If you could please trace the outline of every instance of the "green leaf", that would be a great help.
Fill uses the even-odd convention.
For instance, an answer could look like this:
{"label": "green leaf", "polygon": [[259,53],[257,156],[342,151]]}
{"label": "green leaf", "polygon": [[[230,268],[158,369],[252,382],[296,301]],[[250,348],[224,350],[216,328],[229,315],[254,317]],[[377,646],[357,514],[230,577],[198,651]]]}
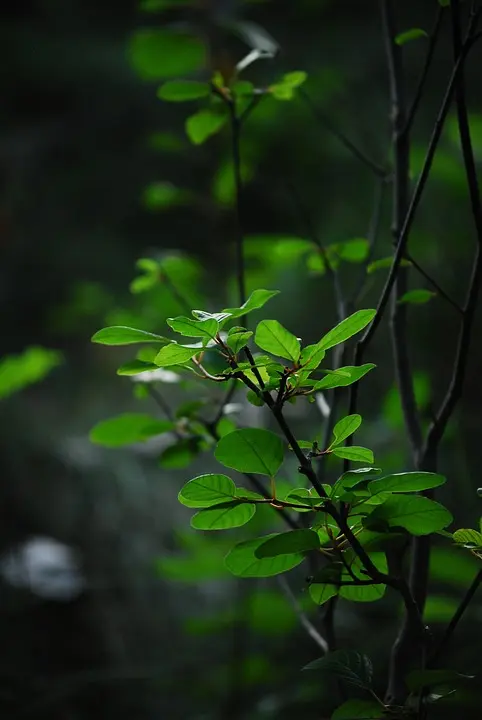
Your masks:
{"label": "green leaf", "polygon": [[300,356],[300,343],[298,339],[281,325],[277,320],[263,320],[257,326],[254,339],[256,344],[262,349],[275,355],[296,362]]}
{"label": "green leaf", "polygon": [[153,343],[165,345],[169,342],[166,338],[159,335],[138,329],[122,326],[112,326],[101,329],[92,336],[91,341],[95,343],[112,346],[118,346],[142,343]]}
{"label": "green leaf", "polygon": [[26,387],[42,380],[55,368],[61,364],[63,359],[61,353],[56,351],[34,346],[26,349],[21,353],[17,355],[7,355],[0,359],[0,399],[5,398],[21,390]]}
{"label": "green leaf", "polygon": [[161,453],[159,460],[159,466],[164,469],[180,469],[189,466],[198,453],[199,451],[197,444],[193,442],[191,438],[182,439],[168,447]]}
{"label": "green leaf", "polygon": [[334,252],[342,260],[347,262],[360,263],[365,261],[368,255],[370,247],[369,241],[364,238],[354,238],[354,239],[333,245],[332,245],[327,248],[328,252]]}
{"label": "green leaf", "polygon": [[432,670],[415,670],[410,672],[405,678],[407,686],[411,692],[417,692],[427,687],[431,687],[439,685],[454,684],[460,684],[461,681],[474,679],[475,675],[465,675],[449,669],[436,669]]}
{"label": "green leaf", "polygon": [[[283,499],[287,502],[291,502],[300,505],[308,506],[305,508],[292,508],[296,512],[311,512],[313,507],[322,504],[323,500],[314,489],[298,488],[297,489],[291,490],[288,495]],[[331,490],[328,485],[328,490]]]}
{"label": "green leaf", "polygon": [[240,307],[228,308],[223,310],[224,313],[228,313],[232,319],[239,317],[242,317],[248,313],[261,308],[273,297],[279,294],[280,290],[275,290],[257,289],[251,293],[251,294],[244,304]]}
{"label": "green leaf", "polygon": [[482,533],[472,529],[459,529],[453,533],[453,538],[456,543],[464,546],[468,548],[482,547]]}
{"label": "green leaf", "polygon": [[310,596],[314,602],[318,605],[322,605],[330,599],[338,594],[338,588],[334,585],[327,583],[311,583],[309,589]]}
{"label": "green leaf", "polygon": [[422,37],[429,37],[426,31],[420,28],[412,28],[398,34],[395,38],[395,43],[400,46],[404,45],[408,42],[418,39]]}
{"label": "green leaf", "polygon": [[188,80],[175,80],[164,83],[158,90],[157,97],[160,99],[172,102],[181,102],[195,100],[208,96],[211,91],[209,85],[198,81]]}
{"label": "green leaf", "polygon": [[425,289],[415,289],[407,292],[399,298],[398,303],[402,304],[406,303],[413,304],[423,304],[427,302],[437,295],[436,293]]}
{"label": "green leaf", "polygon": [[335,484],[335,486],[341,485],[344,488],[354,488],[361,484],[365,484],[372,478],[382,474],[382,470],[379,468],[370,467],[368,468],[359,468],[348,471],[342,475],[340,477]]}
{"label": "green leaf", "polygon": [[362,330],[372,321],[376,314],[376,310],[367,309],[358,311],[353,314],[341,322],[324,336],[319,343],[320,348],[326,350],[344,342]]}
{"label": "green leaf", "polygon": [[241,503],[237,500],[232,502],[201,510],[192,517],[191,522],[191,526],[196,529],[203,530],[223,530],[243,526],[251,520],[256,511],[256,505],[247,503]]}
{"label": "green leaf", "polygon": [[279,100],[289,100],[293,98],[294,94],[294,90],[305,82],[307,78],[306,72],[302,71],[295,71],[284,75],[280,81],[269,88],[272,95]]}
{"label": "green leaf", "polygon": [[248,344],[249,340],[253,335],[253,332],[249,331],[245,331],[241,332],[235,333],[230,333],[226,341],[227,346],[236,354],[237,354]]}
{"label": "green leaf", "polygon": [[390,527],[402,527],[412,534],[418,536],[427,535],[443,529],[449,525],[453,519],[451,513],[442,505],[425,497],[412,495],[392,495],[382,504],[376,507],[373,511],[364,521],[364,525],[368,527],[380,520],[386,521]]}
{"label": "green leaf", "polygon": [[363,689],[369,689],[371,685],[373,674],[373,665],[368,657],[353,650],[337,650],[328,653],[324,656],[308,664],[302,669],[323,672],[335,678],[352,686]]}
{"label": "green leaf", "polygon": [[200,69],[205,63],[206,52],[204,43],[199,38],[170,30],[149,28],[145,28],[134,33],[129,44],[129,54],[131,63],[141,78],[148,81],[171,77],[187,75]]}
{"label": "green leaf", "polygon": [[207,340],[214,339],[219,329],[219,324],[216,319],[210,318],[203,320],[194,320],[188,317],[179,316],[175,318],[168,318],[167,323],[175,332],[188,337],[200,337]]}
{"label": "green leaf", "polygon": [[108,447],[114,448],[145,441],[151,437],[173,430],[174,423],[167,421],[160,421],[146,414],[127,413],[122,415],[102,421],[95,425],[91,430],[89,436],[91,442]]}
{"label": "green leaf", "polygon": [[306,370],[313,370],[317,368],[325,357],[326,353],[324,349],[319,347],[319,344],[313,344],[302,348],[298,364]]}
{"label": "green leaf", "polygon": [[339,368],[339,371],[343,371],[347,375],[329,375],[316,383],[313,389],[316,391],[325,389],[330,389],[338,387],[346,387],[358,381],[371,370],[377,366],[371,362],[360,366],[346,366]]}
{"label": "green leaf", "polygon": [[258,547],[277,535],[274,534],[249,540],[238,544],[230,551],[226,557],[225,562],[226,566],[231,573],[239,577],[269,577],[286,572],[299,565],[304,560],[304,555],[300,553],[287,554],[271,558],[264,558],[260,559],[256,557],[256,552]]}
{"label": "green leaf", "polygon": [[255,552],[256,558],[278,557],[276,556],[310,551],[320,548],[320,540],[318,534],[308,528],[284,532],[273,536],[268,540],[259,546]]}
{"label": "green leaf", "polygon": [[377,720],[385,717],[384,708],[381,704],[373,700],[363,700],[354,699],[346,701],[334,711],[331,717],[331,720]]}
{"label": "green leaf", "polygon": [[374,456],[372,450],[358,446],[350,446],[348,447],[338,447],[331,450],[332,454],[340,458],[346,459],[355,462],[366,462],[370,464],[374,464]]}
{"label": "green leaf", "polygon": [[216,459],[225,466],[241,472],[257,473],[274,477],[282,464],[284,456],[284,448],[282,440],[275,434],[267,430],[259,428],[243,428],[226,435],[218,441],[215,453]]}
{"label": "green leaf", "polygon": [[399,493],[410,492],[417,492],[441,486],[446,482],[446,478],[438,474],[427,472],[407,472],[405,473],[398,473],[390,475],[371,481],[368,486],[369,492],[373,495],[379,492],[395,492]]}
{"label": "green leaf", "polygon": [[[340,597],[353,602],[373,602],[379,600],[384,596],[386,589],[386,585],[379,583],[375,583],[368,585],[360,585],[352,584],[352,579],[350,574],[343,567],[342,578],[343,583],[349,583],[341,586],[339,590]],[[388,570],[386,558],[384,552],[370,552],[369,556],[376,568],[381,572],[386,574]],[[357,556],[352,553],[352,558],[350,564],[352,573],[360,580],[367,580],[367,576],[363,571],[363,565]],[[349,556],[350,552],[345,554]]]}
{"label": "green leaf", "polygon": [[236,487],[232,479],[223,474],[205,474],[196,477],[187,482],[180,491],[178,497],[179,502],[188,507],[193,508],[203,508],[210,507],[216,504],[229,502],[236,497]]}
{"label": "green leaf", "polygon": [[[380,259],[374,261],[367,266],[367,274],[370,274],[380,269],[386,269],[391,267],[393,263],[393,256]],[[400,267],[411,267],[411,262],[403,258],[400,263]]]}
{"label": "green leaf", "polygon": [[360,426],[362,422],[361,416],[357,414],[353,414],[341,419],[334,427],[333,432],[334,439],[329,448],[331,449],[342,443],[347,438],[353,434]]}
{"label": "green leaf", "polygon": [[155,364],[160,367],[167,367],[175,365],[180,365],[184,364],[197,354],[201,352],[203,348],[195,347],[184,347],[174,342],[163,347],[155,357]]}
{"label": "green leaf", "polygon": [[193,144],[198,145],[202,144],[210,137],[216,134],[223,126],[227,120],[227,116],[208,110],[202,110],[192,115],[187,119],[185,127],[187,135]]}
{"label": "green leaf", "polygon": [[156,371],[159,369],[158,366],[153,363],[143,361],[139,360],[133,360],[132,362],[126,363],[119,367],[117,371],[117,375],[124,376],[130,376],[137,375],[144,372],[152,371]]}

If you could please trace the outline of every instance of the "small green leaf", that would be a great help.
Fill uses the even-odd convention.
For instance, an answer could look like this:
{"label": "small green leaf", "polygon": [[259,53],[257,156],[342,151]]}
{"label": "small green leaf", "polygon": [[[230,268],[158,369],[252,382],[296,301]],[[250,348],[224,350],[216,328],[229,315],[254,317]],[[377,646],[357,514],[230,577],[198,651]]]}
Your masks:
{"label": "small green leaf", "polygon": [[329,375],[316,383],[313,389],[316,391],[348,386],[358,381],[370,371],[377,366],[371,362],[360,366],[345,366],[338,369],[346,375]]}
{"label": "small green leaf", "polygon": [[191,526],[196,529],[203,530],[223,530],[243,526],[251,520],[256,511],[256,505],[248,503],[242,503],[238,501],[231,501],[233,502],[220,504],[210,508],[201,510],[192,517],[191,522]]}
{"label": "small green leaf", "polygon": [[246,428],[237,430],[225,436],[218,441],[215,453],[216,459],[225,466],[241,472],[257,473],[274,477],[282,464],[284,456],[284,448],[282,440],[272,432],[259,428]]}
{"label": "small green leaf", "polygon": [[445,528],[452,522],[453,518],[449,511],[442,505],[425,497],[413,495],[392,495],[382,504],[377,506],[364,522],[365,527],[371,527],[378,521],[386,521],[390,527],[402,527],[412,534],[418,536],[427,535]]}
{"label": "small green leaf", "polygon": [[210,318],[202,320],[195,320],[188,317],[179,316],[175,318],[168,318],[167,323],[175,332],[188,337],[200,337],[206,339],[213,339],[216,335],[219,329],[219,324],[216,319]]}
{"label": "small green leaf", "polygon": [[358,311],[351,315],[341,322],[325,335],[319,343],[320,348],[326,350],[344,342],[362,330],[372,321],[376,314],[376,310],[367,309]]}
{"label": "small green leaf", "polygon": [[402,297],[399,298],[398,303],[402,304],[406,303],[413,304],[423,304],[427,302],[437,295],[436,293],[425,289],[415,289],[405,293]]}
{"label": "small green leaf", "polygon": [[407,686],[411,692],[417,692],[427,687],[431,687],[439,685],[454,684],[460,684],[461,681],[474,679],[475,676],[462,674],[453,670],[445,669],[435,669],[433,670],[415,670],[409,673],[406,678],[406,682]]}
{"label": "small green leaf", "polygon": [[163,347],[155,357],[155,364],[160,367],[167,367],[175,365],[180,365],[184,364],[197,354],[202,351],[202,348],[196,347],[184,347],[174,342]]}
{"label": "small green leaf", "polygon": [[379,703],[373,700],[363,700],[354,699],[346,701],[334,711],[330,720],[377,720],[386,717],[383,706]]}
{"label": "small green leaf", "polygon": [[[367,274],[370,274],[380,269],[386,269],[391,267],[393,263],[393,256],[380,259],[374,261],[367,266]],[[400,263],[400,267],[411,267],[411,262],[403,258]]]}
{"label": "small green leaf", "polygon": [[340,458],[346,459],[355,462],[366,462],[370,464],[374,464],[374,456],[372,450],[358,446],[349,446],[347,447],[337,447],[332,450],[332,454]]}
{"label": "small green leaf", "polygon": [[300,553],[288,554],[270,558],[264,558],[260,559],[256,557],[256,552],[259,546],[263,544],[276,535],[266,535],[266,536],[253,539],[238,544],[226,555],[225,564],[229,571],[236,576],[241,577],[269,577],[286,572],[300,564],[304,560],[304,555]]}
{"label": "small green leaf", "polygon": [[326,249],[334,253],[342,260],[347,262],[360,263],[365,261],[368,255],[370,247],[369,241],[364,238],[354,238],[354,239],[333,245],[330,246]]}
{"label": "small green leaf", "polygon": [[135,360],[124,364],[117,369],[117,374],[121,376],[131,376],[150,371],[155,371],[159,369],[158,366],[153,363],[143,361],[139,360]]}
{"label": "small green leaf", "polygon": [[341,419],[334,427],[333,432],[334,439],[329,448],[329,450],[339,445],[347,438],[353,434],[360,426],[362,422],[361,416],[357,414],[353,414]]}
{"label": "small green leaf", "polygon": [[0,358],[0,398],[5,398],[31,385],[44,379],[51,371],[62,363],[62,354],[56,351],[34,346],[29,348],[17,355],[8,355]]}
{"label": "small green leaf", "polygon": [[330,599],[338,594],[338,588],[334,585],[327,583],[311,583],[309,589],[310,597],[317,605],[321,605],[325,603]]}
{"label": "small green leaf", "polygon": [[305,552],[320,548],[320,540],[318,534],[312,530],[308,529],[298,529],[300,530],[287,531],[273,536],[264,543],[258,546],[255,552],[256,558],[267,558],[296,553]]}
{"label": "small green leaf", "polygon": [[453,533],[453,538],[455,542],[469,548],[478,547],[482,547],[482,533],[472,529],[459,529]]}
{"label": "small green leaf", "polygon": [[395,38],[395,43],[400,46],[401,46],[411,41],[418,39],[422,37],[429,37],[426,31],[420,28],[412,28],[398,34]]}
{"label": "small green leaf", "polygon": [[145,80],[158,80],[163,78],[183,76],[198,70],[205,64],[206,51],[204,43],[199,38],[183,33],[165,29],[145,28],[137,31],[133,34],[129,46],[130,61],[141,78]]}
{"label": "small green leaf", "polygon": [[202,144],[210,137],[216,134],[223,126],[227,120],[227,115],[216,113],[209,110],[201,110],[188,118],[185,126],[187,135],[193,144],[198,145]]}
{"label": "small green leaf", "polygon": [[368,484],[368,489],[372,495],[382,492],[395,492],[399,493],[410,492],[417,492],[441,486],[446,482],[446,478],[438,474],[426,472],[407,472],[389,475],[372,481]]}
{"label": "small green leaf", "polygon": [[248,313],[261,308],[273,297],[279,294],[280,290],[274,290],[258,289],[253,291],[247,300],[241,307],[229,308],[223,310],[224,313],[228,313],[232,319],[239,317],[242,317]]}
{"label": "small green leaf", "polygon": [[95,343],[112,346],[118,346],[142,343],[153,343],[165,345],[169,342],[166,338],[150,332],[123,326],[111,326],[100,330],[92,336],[91,341]]}
{"label": "small green leaf", "polygon": [[352,686],[363,689],[369,689],[371,685],[373,674],[373,667],[370,659],[366,656],[352,650],[337,650],[328,653],[324,656],[310,663],[302,669],[307,670],[320,671]]}
{"label": "small green leaf", "polygon": [[199,99],[210,95],[211,90],[208,84],[197,81],[189,80],[174,80],[165,83],[159,88],[157,94],[158,98],[164,100],[172,102],[181,102]]}
{"label": "small green leaf", "polygon": [[95,425],[91,430],[89,436],[91,442],[97,444],[113,448],[145,441],[151,437],[173,430],[174,424],[169,421],[159,421],[149,415],[133,413],[128,413],[102,421]]}
{"label": "small green leaf", "polygon": [[254,338],[255,342],[260,348],[277,356],[296,362],[300,356],[300,343],[298,339],[281,325],[277,320],[263,320],[258,324]]}
{"label": "small green leaf", "polygon": [[236,333],[229,333],[226,343],[231,350],[236,354],[237,354],[248,344],[249,340],[253,335],[253,332],[247,331],[243,331]]}
{"label": "small green leaf", "polygon": [[302,71],[295,71],[284,75],[280,81],[269,88],[272,95],[279,100],[291,100],[294,95],[294,90],[305,82],[307,78],[306,72]]}
{"label": "small green leaf", "polygon": [[236,487],[233,481],[227,476],[223,474],[204,474],[196,477],[187,482],[180,491],[178,497],[179,502],[187,507],[194,508],[206,508],[221,503],[225,503],[233,500],[236,496]]}

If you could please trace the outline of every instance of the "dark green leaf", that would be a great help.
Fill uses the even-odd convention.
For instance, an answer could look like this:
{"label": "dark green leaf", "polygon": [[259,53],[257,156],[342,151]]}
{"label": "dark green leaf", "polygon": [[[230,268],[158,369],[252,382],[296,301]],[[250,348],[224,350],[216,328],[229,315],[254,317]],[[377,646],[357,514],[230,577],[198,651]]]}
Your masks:
{"label": "dark green leaf", "polygon": [[373,668],[370,659],[366,656],[352,650],[337,650],[327,654],[323,657],[312,662],[307,665],[303,670],[314,670],[326,673],[335,678],[352,686],[364,689],[369,689],[371,685],[373,674]]}
{"label": "dark green leaf", "polygon": [[[339,595],[347,600],[355,602],[373,602],[379,600],[384,596],[386,589],[386,585],[378,583],[374,583],[369,585],[354,585],[350,574],[344,569],[342,575],[342,580],[345,584],[340,587]],[[368,576],[363,571],[363,566],[358,557],[353,554],[351,560],[348,560],[349,552],[346,554],[352,573],[360,580],[367,580]],[[369,557],[377,569],[382,573],[386,574],[388,570],[386,558],[384,552],[370,552]]]}
{"label": "dark green leaf", "polygon": [[205,474],[194,478],[186,483],[179,493],[178,498],[181,503],[186,506],[192,508],[203,508],[210,507],[219,503],[225,503],[234,499],[236,495],[236,487],[233,481],[227,476],[223,474]]}
{"label": "dark green leaf", "polygon": [[121,326],[114,326],[101,329],[95,333],[91,339],[92,342],[111,346],[118,346],[142,343],[153,343],[165,345],[169,342],[166,338],[156,334],[133,328]]}
{"label": "dark green leaf", "polygon": [[165,83],[159,88],[157,94],[158,98],[164,100],[172,102],[179,102],[195,100],[210,95],[211,90],[208,84],[197,81],[189,80],[174,80]]}
{"label": "dark green leaf", "polygon": [[341,322],[325,335],[319,343],[320,347],[326,350],[344,342],[365,328],[372,321],[376,314],[376,310],[367,310],[359,310]]}
{"label": "dark green leaf", "polygon": [[422,37],[429,37],[426,31],[420,28],[412,28],[398,34],[395,38],[395,43],[401,46],[411,41],[418,39]]}
{"label": "dark green leaf", "polygon": [[341,476],[336,483],[336,485],[340,485],[344,488],[356,488],[360,483],[365,484],[373,478],[381,474],[382,470],[379,468],[370,467],[368,468],[359,468],[348,471]]}
{"label": "dark green leaf", "polygon": [[436,293],[425,289],[415,289],[405,293],[402,297],[399,298],[398,303],[423,304],[427,302],[437,295]]}
{"label": "dark green leaf", "polygon": [[407,686],[411,692],[417,692],[427,687],[449,684],[449,685],[458,684],[462,681],[473,679],[476,676],[470,675],[465,675],[449,669],[436,669],[432,670],[415,670],[409,673],[406,678],[406,682]]}
{"label": "dark green leaf", "polygon": [[132,37],[129,48],[130,59],[135,69],[143,80],[158,80],[164,78],[186,75],[197,70],[205,64],[205,45],[201,40],[195,37],[165,29],[146,28],[137,31]]}
{"label": "dark green leaf", "polygon": [[284,455],[284,448],[282,440],[272,432],[259,428],[244,428],[230,433],[219,440],[215,452],[216,459],[227,467],[243,472],[257,473],[274,477],[282,464]]}
{"label": "dark green leaf", "polygon": [[448,510],[437,502],[421,496],[392,495],[382,504],[376,507],[366,520],[364,524],[368,527],[380,520],[386,521],[390,527],[402,527],[415,536],[427,535],[447,527],[452,521],[452,516]]}
{"label": "dark green leaf", "polygon": [[408,472],[389,475],[372,481],[368,484],[368,489],[373,496],[379,492],[395,492],[399,493],[408,492],[419,492],[424,490],[441,486],[446,482],[446,478],[438,474],[426,472]]}
{"label": "dark green leaf", "polygon": [[364,700],[352,699],[345,702],[335,710],[331,717],[331,720],[377,720],[386,717],[383,706],[379,703],[373,700]]}
{"label": "dark green leaf", "polygon": [[186,121],[186,133],[193,144],[198,145],[202,144],[210,137],[216,134],[223,126],[227,120],[227,115],[217,113],[210,110],[202,110],[190,116]]}
{"label": "dark green leaf", "polygon": [[201,510],[192,517],[191,522],[191,526],[196,529],[203,530],[223,530],[242,526],[251,520],[256,511],[256,505],[234,501],[232,502]]}
{"label": "dark green leaf", "polygon": [[266,535],[266,536],[253,539],[240,543],[231,550],[226,557],[225,562],[226,566],[231,573],[240,577],[268,577],[283,573],[297,566],[303,561],[304,557],[303,553],[298,553],[283,555],[272,558],[264,558],[260,559],[256,557],[256,552],[258,547],[277,535]]}
{"label": "dark green leaf", "polygon": [[358,381],[371,370],[377,366],[371,362],[360,366],[345,366],[338,369],[346,375],[330,375],[317,382],[314,387],[315,390],[331,389],[337,387],[346,387]]}
{"label": "dark green leaf", "polygon": [[361,416],[357,414],[353,414],[343,418],[338,422],[336,424],[333,430],[334,441],[331,444],[329,449],[331,449],[342,443],[347,438],[353,434],[360,426],[362,422]]}
{"label": "dark green leaf", "polygon": [[334,585],[327,583],[312,583],[309,588],[309,592],[312,599],[316,604],[321,605],[328,601],[330,599],[338,594],[338,588]]}
{"label": "dark green leaf", "polygon": [[160,456],[159,461],[160,468],[168,469],[180,469],[189,466],[199,451],[196,443],[189,439],[182,439],[165,449]]}
{"label": "dark green leaf", "polygon": [[363,462],[374,463],[374,456],[372,450],[358,446],[350,446],[348,447],[339,447],[335,448],[331,451],[334,456],[356,462]]}
{"label": "dark green leaf", "polygon": [[300,355],[300,342],[294,335],[287,330],[276,320],[263,320],[257,326],[254,339],[258,347],[277,356],[296,362]]}
{"label": "dark green leaf", "polygon": [[95,425],[90,432],[89,437],[91,442],[108,447],[119,447],[144,441],[151,437],[173,430],[174,424],[169,421],[160,421],[148,415],[132,413],[128,413],[102,421]]}
{"label": "dark green leaf", "polygon": [[320,546],[320,540],[318,534],[312,530],[308,529],[300,529],[277,534],[272,537],[264,543],[259,545],[255,553],[257,558],[265,558],[302,552],[318,549]]}
{"label": "dark green leaf", "polygon": [[155,361],[156,365],[160,367],[166,367],[185,364],[193,357],[201,352],[201,348],[197,347],[185,347],[173,342],[162,348],[156,356]]}

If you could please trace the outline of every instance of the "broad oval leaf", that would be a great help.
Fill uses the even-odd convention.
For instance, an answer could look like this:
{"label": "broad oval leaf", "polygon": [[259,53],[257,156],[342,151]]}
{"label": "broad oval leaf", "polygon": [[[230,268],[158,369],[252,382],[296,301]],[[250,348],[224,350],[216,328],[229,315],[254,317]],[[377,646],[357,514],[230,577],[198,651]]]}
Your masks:
{"label": "broad oval leaf", "polygon": [[314,550],[320,548],[320,540],[318,534],[312,530],[308,529],[299,529],[280,533],[275,535],[259,546],[255,552],[257,558],[277,557],[277,556]]}
{"label": "broad oval leaf", "polygon": [[404,473],[397,473],[373,480],[368,485],[369,492],[374,495],[380,492],[397,492],[401,493],[408,492],[417,492],[441,486],[446,482],[446,478],[439,474],[427,472],[408,472]]}
{"label": "broad oval leaf", "polygon": [[118,346],[142,343],[153,343],[165,345],[170,342],[168,339],[159,335],[138,329],[121,326],[112,326],[101,329],[92,336],[91,341],[95,343],[112,346]]}
{"label": "broad oval leaf", "polygon": [[322,605],[330,599],[338,594],[338,588],[334,585],[327,583],[311,583],[309,589],[309,593],[312,600],[318,605]]}
{"label": "broad oval leaf", "polygon": [[202,110],[190,116],[186,121],[185,127],[187,135],[193,144],[198,145],[202,144],[210,137],[216,134],[223,127],[227,120],[227,115],[217,113],[210,110]]}
{"label": "broad oval leaf", "polygon": [[319,344],[322,349],[326,350],[344,342],[365,328],[372,321],[376,314],[376,310],[368,309],[364,309],[356,312],[342,321],[330,331],[320,340]]}
{"label": "broad oval leaf", "polygon": [[300,356],[300,344],[299,340],[276,320],[263,320],[257,326],[254,339],[258,347],[277,356],[296,362]]}
{"label": "broad oval leaf", "polygon": [[202,82],[190,80],[173,80],[165,83],[158,89],[157,95],[159,99],[165,100],[171,102],[181,102],[199,99],[210,95],[211,90],[208,84]]}
{"label": "broad oval leaf", "polygon": [[346,387],[356,382],[366,375],[371,370],[377,366],[372,363],[367,363],[360,366],[346,366],[339,368],[339,371],[343,371],[347,375],[329,375],[316,383],[314,387],[314,391],[321,390],[325,390],[340,387]]}
{"label": "broad oval leaf", "polygon": [[304,559],[304,555],[300,553],[287,554],[271,558],[256,558],[256,552],[258,547],[276,535],[274,534],[249,540],[238,544],[229,552],[225,559],[225,564],[229,571],[236,576],[241,577],[271,577],[288,571],[302,563]]}
{"label": "broad oval leaf", "polygon": [[453,538],[455,542],[469,548],[478,547],[482,547],[482,533],[472,529],[459,529],[453,533]]}
{"label": "broad oval leaf", "polygon": [[330,444],[330,449],[335,447],[343,442],[347,438],[353,434],[360,426],[362,422],[361,416],[357,414],[353,414],[345,417],[338,421],[333,429],[334,441]]}
{"label": "broad oval leaf", "polygon": [[243,472],[257,473],[274,477],[282,464],[284,456],[284,448],[282,440],[275,434],[267,430],[259,428],[247,428],[236,430],[226,435],[218,441],[215,453],[216,459],[227,467]]}
{"label": "broad oval leaf", "polygon": [[451,513],[443,506],[437,502],[421,496],[411,495],[392,495],[382,504],[377,506],[364,521],[365,527],[371,527],[378,521],[384,521],[391,527],[402,527],[412,534],[418,536],[427,535],[445,528],[453,521]]}
{"label": "broad oval leaf", "polygon": [[340,458],[346,459],[355,462],[366,462],[370,464],[374,464],[374,456],[372,450],[358,446],[349,446],[347,447],[336,447],[331,450],[332,454]]}
{"label": "broad oval leaf", "polygon": [[160,367],[167,367],[175,365],[181,365],[186,363],[193,357],[201,351],[201,348],[197,347],[184,347],[174,342],[167,345],[161,349],[155,358],[155,364]]}
{"label": "broad oval leaf", "polygon": [[145,441],[149,438],[170,431],[174,429],[174,423],[166,420],[160,421],[146,414],[126,413],[97,423],[91,430],[89,436],[91,442],[108,447],[114,448]]}
{"label": "broad oval leaf", "polygon": [[232,319],[239,317],[241,317],[254,310],[262,308],[271,298],[279,294],[280,290],[274,290],[258,289],[253,291],[244,304],[239,307],[223,309],[223,312],[229,314]]}
{"label": "broad oval leaf", "polygon": [[236,354],[240,352],[248,343],[254,332],[246,331],[242,331],[235,333],[230,333],[227,338],[226,341],[227,346]]}
{"label": "broad oval leaf", "polygon": [[178,500],[184,505],[191,508],[203,508],[210,507],[216,504],[229,502],[236,497],[236,487],[232,479],[223,474],[205,474],[196,477],[187,482],[178,494]]}
{"label": "broad oval leaf", "polygon": [[346,701],[333,712],[330,720],[377,720],[386,716],[384,707],[379,703],[373,700],[368,700],[352,699]]}
{"label": "broad oval leaf", "polygon": [[199,337],[207,339],[213,339],[216,335],[219,329],[219,324],[215,318],[209,318],[202,320],[197,320],[187,317],[180,316],[175,318],[168,318],[167,323],[174,331],[184,336],[191,337]]}
{"label": "broad oval leaf", "polygon": [[243,526],[251,520],[256,511],[256,505],[249,503],[245,503],[237,501],[231,501],[233,502],[220,504],[213,507],[201,510],[192,517],[191,522],[191,526],[196,529],[203,530],[223,530]]}

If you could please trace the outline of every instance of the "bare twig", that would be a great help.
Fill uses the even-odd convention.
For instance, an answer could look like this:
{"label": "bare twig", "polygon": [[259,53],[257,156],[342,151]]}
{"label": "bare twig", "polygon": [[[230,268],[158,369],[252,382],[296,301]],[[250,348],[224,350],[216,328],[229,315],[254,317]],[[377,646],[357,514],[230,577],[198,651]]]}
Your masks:
{"label": "bare twig", "polygon": [[452,298],[443,289],[437,281],[423,269],[419,263],[414,258],[412,254],[407,252],[406,254],[406,258],[422,277],[432,286],[439,296],[445,299],[459,314],[463,313],[462,307]]}
{"label": "bare twig", "polygon": [[319,632],[307,616],[291,589],[286,579],[282,576],[279,576],[278,581],[283,591],[293,607],[295,612],[298,617],[301,624],[308,634],[314,641],[320,650],[324,653],[329,652],[330,648],[328,642]]}

